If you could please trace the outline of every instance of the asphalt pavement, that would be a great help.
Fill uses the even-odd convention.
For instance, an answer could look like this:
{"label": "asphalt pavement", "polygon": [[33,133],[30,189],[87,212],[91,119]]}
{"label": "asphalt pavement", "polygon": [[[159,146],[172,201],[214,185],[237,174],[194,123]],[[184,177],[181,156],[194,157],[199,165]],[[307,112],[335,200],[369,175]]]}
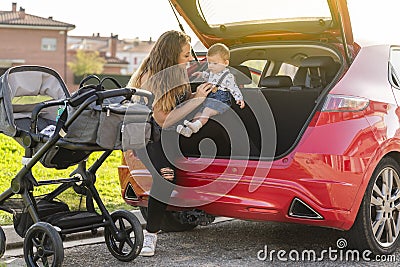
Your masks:
{"label": "asphalt pavement", "polygon": [[[359,267],[370,266],[400,266],[400,247],[394,254],[378,259],[367,259],[357,258],[347,246],[344,232],[332,229],[295,224],[267,222],[256,222],[225,218],[219,218],[216,222],[210,225],[197,227],[191,231],[183,232],[159,233],[158,238],[156,255],[152,257],[138,257],[131,262],[120,262],[112,256],[105,245],[103,236],[79,240],[68,240],[64,242],[64,261],[63,266],[107,267],[144,266],[154,266],[158,267],[167,266],[245,266],[305,266],[355,266]],[[0,262],[8,266],[24,266],[21,250],[13,256],[11,252],[16,249],[6,250],[6,254]],[[137,214],[140,220],[145,221]]]}

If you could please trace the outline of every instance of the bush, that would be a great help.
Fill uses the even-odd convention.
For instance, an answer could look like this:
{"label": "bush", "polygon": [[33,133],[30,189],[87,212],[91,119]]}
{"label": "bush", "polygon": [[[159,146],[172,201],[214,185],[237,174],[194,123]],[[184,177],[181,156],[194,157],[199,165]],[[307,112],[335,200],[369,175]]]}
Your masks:
{"label": "bush", "polygon": [[91,52],[81,50],[77,50],[76,57],[74,61],[72,62],[68,62],[67,65],[76,76],[84,76],[88,74],[95,74],[102,73],[105,62],[106,63],[105,59],[99,56],[99,52],[97,51]]}

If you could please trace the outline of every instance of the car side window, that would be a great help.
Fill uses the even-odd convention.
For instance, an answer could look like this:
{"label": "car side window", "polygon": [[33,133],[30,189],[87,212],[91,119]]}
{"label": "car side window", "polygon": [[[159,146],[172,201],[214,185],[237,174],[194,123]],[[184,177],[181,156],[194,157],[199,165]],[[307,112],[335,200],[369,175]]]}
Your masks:
{"label": "car side window", "polygon": [[248,60],[240,64],[249,67],[251,74],[253,83],[252,87],[255,84],[258,84],[263,70],[267,62],[267,60]]}
{"label": "car side window", "polygon": [[296,73],[298,69],[298,67],[287,63],[282,63],[278,72],[277,75],[283,75],[290,76],[292,79],[293,80]]}
{"label": "car side window", "polygon": [[392,47],[390,55],[390,59],[389,62],[390,66],[389,71],[389,79],[394,86],[400,89],[400,47]]}

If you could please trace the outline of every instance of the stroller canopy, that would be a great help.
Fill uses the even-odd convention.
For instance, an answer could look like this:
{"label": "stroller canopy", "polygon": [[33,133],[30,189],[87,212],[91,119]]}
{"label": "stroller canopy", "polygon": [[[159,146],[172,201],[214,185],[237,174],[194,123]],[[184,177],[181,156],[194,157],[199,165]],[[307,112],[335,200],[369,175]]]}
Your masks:
{"label": "stroller canopy", "polygon": [[[49,68],[41,66],[18,66],[8,69],[0,78],[0,132],[12,137],[16,135],[17,130],[15,120],[23,118],[31,118],[31,113],[35,105],[40,102],[53,99],[56,100],[64,99],[70,96],[67,88],[63,80],[57,72]],[[57,114],[56,107],[42,112],[41,116],[50,120],[55,120]]]}

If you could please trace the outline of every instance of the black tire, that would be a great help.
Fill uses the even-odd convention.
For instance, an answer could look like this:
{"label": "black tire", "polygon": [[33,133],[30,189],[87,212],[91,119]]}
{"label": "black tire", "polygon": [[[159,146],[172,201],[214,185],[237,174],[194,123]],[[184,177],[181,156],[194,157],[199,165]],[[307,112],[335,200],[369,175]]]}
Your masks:
{"label": "black tire", "polygon": [[4,255],[6,247],[6,237],[4,232],[2,228],[0,226],[0,258]]}
{"label": "black tire", "polygon": [[[53,226],[48,223],[44,222],[39,222],[34,224],[30,227],[26,233],[23,246],[24,256],[27,266],[52,266],[52,267],[61,266],[63,262],[64,256],[63,244],[61,238],[59,234]],[[39,261],[43,262],[39,265],[38,260]]]}
{"label": "black tire", "polygon": [[[179,232],[188,231],[193,229],[198,226],[196,224],[182,223],[181,223],[179,219],[181,211],[166,211],[161,226],[161,230],[165,232]],[[141,215],[142,213],[143,218],[147,221],[148,208],[146,207],[140,207]]]}
{"label": "black tire", "polygon": [[127,262],[131,261],[136,258],[139,254],[142,248],[144,239],[142,227],[139,221],[135,215],[128,211],[124,210],[119,210],[112,213],[111,216],[115,225],[120,233],[120,237],[118,238],[113,235],[112,230],[110,226],[105,227],[104,235],[106,244],[108,249],[112,255],[116,258],[121,261]]}
{"label": "black tire", "polygon": [[[368,249],[375,255],[388,254],[392,254],[398,246],[399,242],[399,228],[400,224],[398,220],[400,212],[395,206],[400,205],[400,166],[393,158],[387,157],[382,159],[373,173],[366,190],[354,224],[348,233],[350,244],[361,251]],[[386,184],[391,184],[391,190],[386,190]]]}

